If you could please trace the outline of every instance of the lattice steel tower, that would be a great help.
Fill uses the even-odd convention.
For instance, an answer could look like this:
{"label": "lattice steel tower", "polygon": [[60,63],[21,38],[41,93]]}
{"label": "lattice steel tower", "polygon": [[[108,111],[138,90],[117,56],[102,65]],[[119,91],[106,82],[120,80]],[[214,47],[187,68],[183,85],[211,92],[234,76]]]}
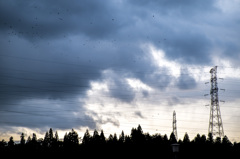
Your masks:
{"label": "lattice steel tower", "polygon": [[218,96],[218,91],[217,74],[217,66],[216,66],[210,70],[211,75],[210,84],[211,82],[211,87],[210,91],[211,99],[210,113],[209,124],[208,133],[212,133],[213,136],[219,137],[223,137],[224,135],[223,125],[221,115]]}
{"label": "lattice steel tower", "polygon": [[174,134],[176,139],[178,140],[177,131],[177,127],[176,114],[175,110],[174,109],[173,116],[173,125],[172,123],[173,127],[173,134]]}

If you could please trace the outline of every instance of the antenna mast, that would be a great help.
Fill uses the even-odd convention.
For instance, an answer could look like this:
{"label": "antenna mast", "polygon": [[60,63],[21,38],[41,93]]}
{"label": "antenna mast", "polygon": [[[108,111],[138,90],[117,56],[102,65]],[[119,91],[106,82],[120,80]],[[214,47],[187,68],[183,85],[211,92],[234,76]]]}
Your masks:
{"label": "antenna mast", "polygon": [[211,75],[210,84],[211,82],[211,87],[210,91],[211,99],[210,113],[209,124],[208,133],[212,133],[213,136],[223,137],[224,135],[223,125],[221,115],[219,103],[218,94],[217,74],[217,66],[216,66],[210,70]]}

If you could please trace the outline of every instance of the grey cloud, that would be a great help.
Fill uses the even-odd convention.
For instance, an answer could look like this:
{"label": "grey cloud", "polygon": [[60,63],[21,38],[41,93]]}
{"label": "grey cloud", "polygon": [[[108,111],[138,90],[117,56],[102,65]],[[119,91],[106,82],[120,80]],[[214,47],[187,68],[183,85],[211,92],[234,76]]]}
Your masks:
{"label": "grey cloud", "polygon": [[97,121],[97,123],[102,124],[110,123],[114,125],[115,126],[119,127],[120,125],[119,121],[113,117],[109,118],[105,119],[107,120],[102,119]]}
{"label": "grey cloud", "polygon": [[178,88],[185,90],[186,89],[191,89],[196,88],[197,84],[197,83],[194,78],[190,76],[187,72],[188,71],[184,72],[182,70],[180,77],[178,77],[177,82],[176,84]]}
{"label": "grey cloud", "polygon": [[100,129],[101,129],[101,125],[103,124],[110,123],[114,125],[115,126],[119,127],[120,125],[120,124],[119,120],[115,118],[114,114],[108,114],[110,113],[103,114],[105,113],[99,114],[95,113],[97,112],[92,111],[88,112],[92,115],[89,116],[94,116],[95,120],[94,120],[96,124],[95,127],[95,128]]}
{"label": "grey cloud", "polygon": [[170,106],[174,106],[175,104],[179,104],[181,101],[181,99],[175,96],[172,96],[172,97],[168,99],[168,105]]}
{"label": "grey cloud", "polygon": [[184,0],[162,0],[158,1],[152,0],[131,0],[131,3],[138,5],[142,7],[145,6],[149,6],[146,8],[157,10],[164,13],[168,12],[171,13],[179,13],[180,10],[180,13],[187,13],[190,11],[191,13],[202,12],[202,10],[207,11],[214,9],[218,10],[217,9],[215,6],[215,5],[217,1],[215,0],[203,1],[205,0],[200,1]]}
{"label": "grey cloud", "polygon": [[137,77],[144,83],[148,85],[153,88],[160,90],[163,90],[168,87],[172,80],[172,78],[169,74],[168,76],[170,70],[164,67],[162,67],[161,70],[159,70],[156,65],[154,69],[154,67],[152,67],[152,71],[149,71],[144,74],[138,74],[138,76]]}
{"label": "grey cloud", "polygon": [[142,93],[143,97],[146,98],[149,96],[149,92],[145,90],[143,90]]}
{"label": "grey cloud", "polygon": [[127,77],[125,73],[121,73],[121,71],[119,71],[116,73],[111,70],[109,70],[103,74],[103,80],[108,82],[107,83],[109,88],[109,95],[113,98],[120,100],[122,102],[126,102],[128,103],[132,101],[135,97],[135,93],[134,91],[129,84],[128,84],[126,79],[125,78]]}
{"label": "grey cloud", "polygon": [[211,59],[210,57],[211,45],[212,45],[209,39],[203,35],[200,34],[196,32],[197,33],[188,33],[190,32],[186,30],[180,33],[177,33],[173,36],[171,36],[168,38],[165,46],[162,46],[165,48],[168,58],[172,59],[176,59],[184,60],[184,62],[193,63],[198,64],[209,63]]}
{"label": "grey cloud", "polygon": [[134,114],[139,117],[141,118],[145,118],[144,117],[140,111],[135,111],[135,113]]}

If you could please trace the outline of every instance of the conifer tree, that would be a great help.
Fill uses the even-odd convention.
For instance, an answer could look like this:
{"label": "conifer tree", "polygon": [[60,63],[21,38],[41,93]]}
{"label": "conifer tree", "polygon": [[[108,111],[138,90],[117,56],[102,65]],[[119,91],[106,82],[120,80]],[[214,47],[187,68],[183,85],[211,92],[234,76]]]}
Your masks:
{"label": "conifer tree", "polygon": [[145,137],[143,133],[142,129],[140,125],[138,125],[137,129],[133,128],[132,127],[131,134],[131,138],[133,142],[133,143],[137,144],[141,144],[139,143],[143,144],[145,140]]}
{"label": "conifer tree", "polygon": [[201,143],[201,137],[199,133],[198,133],[196,137],[194,138],[194,142],[198,144]]}
{"label": "conifer tree", "polygon": [[54,142],[53,132],[52,128],[50,128],[49,133],[49,141],[48,141],[50,146],[52,146],[53,140]]}
{"label": "conifer tree", "polygon": [[212,133],[210,133],[208,134],[207,143],[212,144],[213,144],[213,137]]}
{"label": "conifer tree", "polygon": [[232,144],[229,140],[227,136],[225,135],[222,140],[222,144],[225,146],[231,146]]}
{"label": "conifer tree", "polygon": [[163,144],[168,144],[168,141],[169,143],[168,137],[166,133],[163,137]]}
{"label": "conifer tree", "polygon": [[204,135],[201,136],[201,141],[199,141],[203,144],[206,143],[206,136]]}
{"label": "conifer tree", "polygon": [[88,130],[89,129],[87,129],[84,135],[82,143],[85,144],[90,144],[91,142],[92,137],[91,136]]}
{"label": "conifer tree", "polygon": [[27,144],[31,144],[32,140],[33,139],[29,136],[28,135]]}
{"label": "conifer tree", "polygon": [[174,133],[172,132],[170,136],[170,142],[171,144],[176,143],[177,143],[177,141]]}
{"label": "conifer tree", "polygon": [[93,133],[93,137],[92,137],[94,144],[99,144],[100,138],[100,137],[97,130],[95,129]]}
{"label": "conifer tree", "polygon": [[50,140],[49,133],[47,131],[45,134],[43,143],[45,147],[49,147],[50,145]]}
{"label": "conifer tree", "polygon": [[57,141],[58,143],[59,139],[58,132],[56,130],[54,138],[56,142]]}
{"label": "conifer tree", "polygon": [[113,144],[117,144],[118,141],[116,133],[114,133],[113,140]]}
{"label": "conifer tree", "polygon": [[37,137],[35,133],[33,133],[32,142],[36,143],[37,141]]}
{"label": "conifer tree", "polygon": [[20,137],[20,143],[21,145],[25,145],[25,137],[23,132]]}
{"label": "conifer tree", "polygon": [[114,135],[110,134],[107,141],[108,144],[113,144],[113,136]]}
{"label": "conifer tree", "polygon": [[14,145],[14,141],[12,135],[9,139],[8,145],[9,147],[13,147]]}
{"label": "conifer tree", "polygon": [[124,143],[125,139],[124,133],[123,130],[119,136],[119,143]]}
{"label": "conifer tree", "polygon": [[106,141],[103,130],[102,129],[99,137],[100,143],[101,144],[105,144],[106,142]]}
{"label": "conifer tree", "polygon": [[79,144],[79,140],[77,132],[73,129],[72,128],[72,132],[68,133],[71,134],[70,137],[71,143],[74,145],[78,145]]}
{"label": "conifer tree", "polygon": [[183,143],[190,143],[189,135],[186,133],[188,132],[186,132],[183,139]]}

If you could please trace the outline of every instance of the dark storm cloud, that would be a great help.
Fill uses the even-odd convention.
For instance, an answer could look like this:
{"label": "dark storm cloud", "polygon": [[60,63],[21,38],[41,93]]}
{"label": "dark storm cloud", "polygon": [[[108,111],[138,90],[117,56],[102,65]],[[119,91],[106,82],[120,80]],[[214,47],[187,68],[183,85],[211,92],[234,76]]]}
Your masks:
{"label": "dark storm cloud", "polygon": [[[1,125],[14,126],[18,126],[32,128],[38,128],[49,127],[62,129],[77,128],[84,126],[87,126],[92,129],[96,128],[96,121],[93,120],[92,117],[85,114],[79,114],[78,116],[74,116],[73,112],[76,112],[77,109],[71,104],[66,103],[62,102],[58,102],[62,105],[64,104],[65,105],[61,108],[52,102],[45,102],[46,105],[41,104],[37,104],[36,101],[31,105],[26,104],[22,105],[18,103],[14,108],[15,109],[5,109],[1,110],[1,114],[3,114],[1,117]],[[49,107],[49,104],[51,104],[51,107]],[[84,113],[84,110],[80,110],[83,111]],[[65,107],[68,106],[68,108]]]}
{"label": "dark storm cloud", "polygon": [[82,1],[72,3],[68,1],[61,0],[56,3],[55,1],[31,1],[31,3],[25,1],[19,0],[21,1],[14,1],[0,2],[0,16],[1,22],[0,27],[3,29],[12,31],[18,35],[26,37],[31,40],[35,38],[36,39],[57,38],[74,34],[83,34],[88,36],[92,38],[105,38],[109,35],[114,33],[120,27],[118,21],[114,20],[117,16],[114,11],[116,7],[110,3],[102,3],[96,0]]}
{"label": "dark storm cloud", "polygon": [[[1,55],[1,65],[3,69],[1,69],[1,84],[7,89],[6,92],[16,91],[18,93],[25,96],[37,97],[38,95],[42,97],[49,98],[63,98],[68,95],[73,96],[80,90],[84,91],[88,88],[89,84],[89,80],[94,79],[99,76],[100,73],[99,70],[84,67],[76,63],[74,65],[74,60],[71,60],[71,63],[66,63],[66,58],[63,56],[53,55],[49,55],[50,51],[47,53],[48,55],[40,54],[37,59],[36,56],[24,53],[21,53],[21,57],[19,57],[17,52],[15,53],[11,52],[11,55]],[[83,74],[89,72],[87,71],[91,71],[91,74]],[[83,62],[86,64],[88,62]],[[57,57],[57,61],[55,60]]]}
{"label": "dark storm cloud", "polygon": [[[136,21],[141,22],[142,25],[138,26],[142,30],[150,30],[142,34],[142,38],[153,43],[157,47],[164,50],[168,59],[173,60],[178,59],[185,63],[189,63],[201,65],[210,63],[212,59],[213,49],[217,47],[223,50],[227,50],[221,55],[234,61],[235,57],[239,59],[238,55],[240,51],[238,44],[240,41],[239,36],[239,22],[238,24],[239,18],[233,15],[229,15],[218,7],[219,0],[202,1],[180,0],[163,0],[159,1],[149,0],[130,0],[133,10],[140,15]],[[218,54],[214,55],[218,57]],[[141,10],[142,14],[139,13]]]}
{"label": "dark storm cloud", "polygon": [[211,43],[209,39],[203,35],[202,35],[198,33],[190,33],[187,30],[180,33],[176,33],[175,36],[171,37],[168,38],[167,46],[163,46],[165,49],[167,53],[168,58],[171,59],[175,59],[177,58],[184,61],[185,62],[197,64],[209,63],[211,59],[210,57],[210,53]]}
{"label": "dark storm cloud", "polygon": [[[101,39],[111,40],[120,43],[126,42],[132,44],[132,40],[136,44],[140,42],[150,42],[154,44],[159,48],[164,49],[168,58],[173,59],[180,59],[184,62],[196,63],[201,64],[210,62],[211,58],[209,56],[214,41],[210,40],[214,35],[210,34],[206,36],[206,32],[202,30],[201,25],[212,26],[216,25],[205,18],[212,19],[211,14],[221,14],[220,10],[216,7],[216,0],[212,0],[207,2],[203,1],[195,1],[185,0],[177,1],[173,0],[153,1],[139,0],[141,1],[120,1],[116,2],[110,1],[103,3],[93,0],[81,1],[77,3],[71,3],[64,1],[58,1],[58,3],[51,1],[34,1],[30,3],[23,1],[18,1],[14,3],[12,1],[4,2],[0,5],[1,19],[0,27],[12,34],[25,37],[31,40],[38,40],[42,39],[67,37],[73,35],[84,35],[93,40]],[[234,43],[233,46],[225,46],[232,48],[238,46]],[[217,20],[213,17],[213,21]]]}

